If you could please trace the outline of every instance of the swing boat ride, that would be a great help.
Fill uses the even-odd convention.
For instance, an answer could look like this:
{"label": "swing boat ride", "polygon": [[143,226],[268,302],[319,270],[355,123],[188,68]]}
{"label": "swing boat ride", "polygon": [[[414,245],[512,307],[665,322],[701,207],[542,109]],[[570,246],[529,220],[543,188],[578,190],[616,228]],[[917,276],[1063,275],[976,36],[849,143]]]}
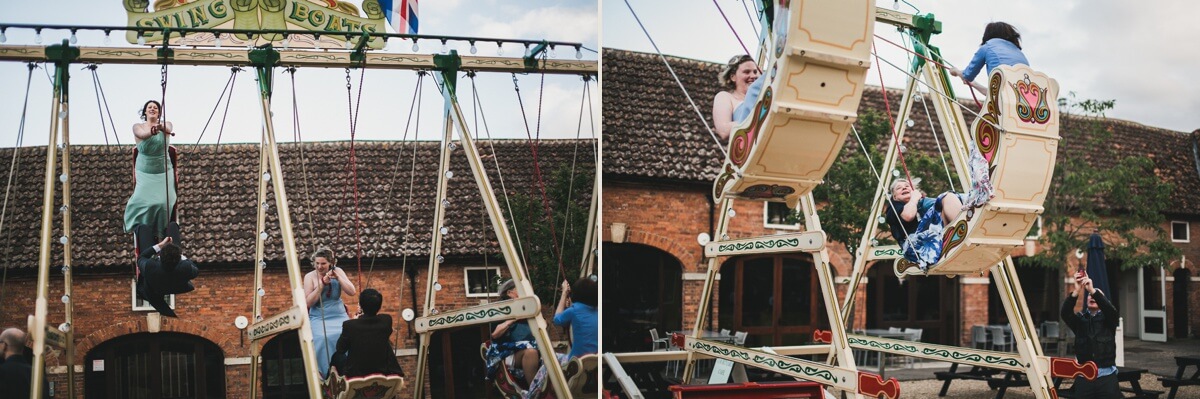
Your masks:
{"label": "swing boat ride", "polygon": [[[604,368],[628,398],[642,398],[642,393],[621,365],[630,363],[684,361],[681,387],[718,397],[736,384],[706,385],[693,381],[697,358],[715,358],[815,383],[853,397],[900,397],[899,382],[860,370],[851,349],[951,362],[1024,373],[1036,398],[1057,398],[1052,377],[1096,378],[1096,364],[1043,355],[1009,252],[1018,247],[1040,213],[1054,170],[1058,139],[1058,84],[1051,78],[1024,65],[1000,67],[990,73],[985,101],[970,130],[950,85],[949,74],[939,49],[929,42],[942,28],[931,14],[922,15],[875,7],[871,1],[760,1],[761,39],[757,61],[765,82],[749,117],[733,126],[725,158],[711,193],[718,204],[714,237],[700,234],[708,268],[691,335],[674,334],[669,341],[682,351],[605,354]],[[891,261],[897,277],[979,275],[990,270],[1011,323],[1018,353],[963,348],[847,333],[857,291],[871,262]],[[860,246],[853,252],[853,272],[844,302],[839,304],[828,261],[829,256],[812,192],[838,157],[854,122],[873,54],[879,69],[874,28],[876,22],[894,26],[910,39],[911,66],[906,69],[882,60],[909,76],[896,114],[887,106],[892,135],[878,179],[873,202]],[[879,246],[877,239],[889,193],[889,171],[904,163],[901,144],[907,125],[904,121],[916,101],[923,101],[931,97],[958,177],[958,187],[970,188],[973,178],[966,168],[971,149],[978,148],[988,165],[995,196],[961,213],[945,229],[941,259],[924,270],[903,258],[900,246]],[[813,331],[814,345],[750,348],[701,339],[723,256],[793,252],[811,253],[831,330]],[[786,202],[793,210],[798,203],[805,223],[805,232],[755,237],[728,237],[733,200]],[[754,397],[755,386],[748,382],[738,397]],[[824,363],[791,356],[826,356]],[[928,95],[918,94],[918,83],[928,88]]]}
{"label": "swing boat ride", "polygon": [[[597,357],[592,355],[568,364],[576,371],[569,382],[553,352],[553,347],[527,267],[515,246],[474,137],[458,104],[457,82],[462,72],[473,79],[475,73],[514,73],[521,73],[582,75],[585,96],[598,71],[597,62],[549,58],[548,52],[556,48],[572,48],[579,59],[583,47],[580,43],[449,36],[385,33],[376,0],[364,0],[363,7],[368,16],[348,32],[281,21],[282,10],[263,8],[264,24],[279,29],[267,29],[233,20],[233,27],[182,27],[184,19],[146,12],[147,1],[125,0],[130,26],[67,26],[0,23],[0,61],[28,62],[31,75],[36,63],[54,64],[52,115],[46,158],[35,308],[27,329],[34,352],[32,370],[44,370],[46,344],[65,350],[67,379],[75,381],[72,303],[66,300],[72,289],[71,199],[69,122],[69,66],[86,63],[94,75],[97,64],[161,65],[165,100],[168,66],[184,65],[232,67],[231,81],[242,66],[255,69],[263,125],[258,180],[258,203],[255,266],[254,322],[244,331],[251,345],[250,397],[257,397],[260,352],[266,340],[286,331],[298,331],[308,398],[394,397],[407,388],[413,397],[424,397],[430,340],[435,332],[472,325],[518,319],[528,320],[538,345],[541,362],[547,370],[550,388],[539,397],[593,397],[594,393],[582,393],[580,385],[593,376]],[[320,380],[302,281],[300,262],[271,110],[275,68],[288,68],[294,82],[295,67],[346,68],[349,95],[349,70],[384,69],[415,70],[420,76],[431,75],[445,101],[433,225],[425,301],[414,325],[419,337],[416,373],[409,388],[403,378],[378,375],[348,379],[332,373],[327,381]],[[440,312],[435,307],[443,235],[451,153],[461,144],[509,272],[516,285],[517,299]],[[264,249],[268,192],[274,195],[290,290],[291,308],[275,315],[262,315]],[[474,55],[476,42],[523,45],[527,51],[520,57],[459,55],[456,50],[438,54],[414,54],[370,51],[382,48],[388,39],[411,40],[415,47],[418,42],[469,42]],[[61,184],[65,321],[60,327],[51,327],[47,318],[51,252],[55,197],[56,185]],[[3,44],[4,32],[17,29],[37,31],[50,30],[71,31],[72,38],[50,46]],[[139,47],[74,47],[76,31],[125,32],[127,40]],[[595,233],[599,180],[595,178],[580,272],[586,276],[594,273]],[[310,6],[314,14],[324,3],[290,2],[287,7]],[[39,387],[47,377],[41,372],[34,372],[30,387]],[[66,384],[67,397],[75,397],[75,384]],[[234,8],[232,14],[242,15],[259,11]],[[241,47],[221,47],[221,37]],[[33,388],[31,398],[41,398],[40,390]],[[599,171],[599,155],[596,151],[595,172]],[[335,10],[326,10],[333,19]]]}

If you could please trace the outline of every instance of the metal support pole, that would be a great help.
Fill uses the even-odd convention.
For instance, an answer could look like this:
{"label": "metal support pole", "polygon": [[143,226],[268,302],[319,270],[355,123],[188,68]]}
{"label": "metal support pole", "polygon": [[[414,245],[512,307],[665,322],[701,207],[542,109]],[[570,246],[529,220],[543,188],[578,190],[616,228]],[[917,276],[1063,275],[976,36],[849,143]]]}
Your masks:
{"label": "metal support pole", "polygon": [[[432,226],[432,240],[430,253],[424,309],[422,315],[429,316],[434,314],[436,303],[436,291],[434,287],[438,277],[439,263],[437,259],[441,258],[442,235],[439,231],[444,222],[445,207],[443,201],[446,195],[451,151],[448,146],[452,141],[453,124],[448,103],[444,113],[444,128],[440,148],[440,156],[437,188],[435,200],[435,208]],[[426,376],[428,357],[428,351],[433,332],[420,333],[416,378],[414,384],[414,398],[424,398],[424,383]]]}
{"label": "metal support pole", "polygon": [[[265,178],[268,172],[267,150],[265,128],[260,145],[260,155],[259,182],[256,238],[254,287],[252,292],[253,300],[253,307],[252,311],[253,323],[263,320],[262,307],[262,296],[258,294],[263,288],[265,241],[261,235],[266,229],[266,199],[268,184]],[[250,397],[255,399],[258,386],[258,373],[261,345],[257,342],[251,341],[250,371]]]}
{"label": "metal support pole", "polygon": [[[705,282],[698,306],[698,313],[692,333],[693,337],[699,338],[705,322],[709,316],[709,304],[712,298],[715,280],[720,271],[721,266],[716,256],[708,259],[708,264]],[[729,221],[729,211],[732,207],[733,201],[730,196],[726,196],[719,204],[717,208],[719,214],[715,234],[712,240],[717,241],[724,241]],[[689,351],[685,362],[684,373],[682,377],[683,384],[689,384],[694,371],[694,363],[697,354]]]}
{"label": "metal support pole", "polygon": [[264,120],[265,132],[263,143],[272,179],[282,240],[294,306],[300,309],[302,324],[299,331],[300,346],[302,354],[309,397],[313,399],[318,399],[322,397],[320,390],[321,384],[313,342],[313,336],[308,314],[308,308],[304,296],[302,273],[298,259],[283,173],[273,128],[273,120],[271,114],[271,88],[270,84],[274,66],[278,63],[278,54],[270,49],[251,51],[251,59],[257,54],[262,57],[256,66],[260,89],[261,109]]}

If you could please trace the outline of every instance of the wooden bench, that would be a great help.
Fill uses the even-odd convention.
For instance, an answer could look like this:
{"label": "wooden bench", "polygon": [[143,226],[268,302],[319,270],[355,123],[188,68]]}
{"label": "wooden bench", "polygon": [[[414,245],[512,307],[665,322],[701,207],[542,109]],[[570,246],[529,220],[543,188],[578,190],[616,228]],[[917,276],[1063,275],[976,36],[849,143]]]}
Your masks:
{"label": "wooden bench", "polygon": [[937,380],[944,381],[943,385],[938,395],[940,397],[944,397],[947,393],[951,382],[958,379],[987,381],[995,376],[994,375],[1000,372],[999,370],[977,366],[973,366],[970,371],[964,372],[957,372],[958,363],[953,363],[948,371],[943,372],[941,371],[934,373]]}
{"label": "wooden bench", "polygon": [[[1130,399],[1157,399],[1164,391],[1146,390],[1141,387],[1140,380],[1142,376],[1148,370],[1128,367],[1118,367],[1117,378],[1118,376],[1118,384],[1125,383],[1129,383],[1129,387],[1120,386],[1123,398]],[[1068,398],[1089,399],[1076,396],[1072,389],[1058,389],[1064,379],[1055,377],[1054,382],[1060,398]]]}
{"label": "wooden bench", "polygon": [[[1175,358],[1178,369],[1175,377],[1158,377],[1164,388],[1170,388],[1167,399],[1174,399],[1179,388],[1183,386],[1200,386],[1200,356],[1191,355],[1193,356],[1176,356]],[[1196,367],[1196,371],[1189,376],[1185,377],[1185,373],[1188,367]]]}

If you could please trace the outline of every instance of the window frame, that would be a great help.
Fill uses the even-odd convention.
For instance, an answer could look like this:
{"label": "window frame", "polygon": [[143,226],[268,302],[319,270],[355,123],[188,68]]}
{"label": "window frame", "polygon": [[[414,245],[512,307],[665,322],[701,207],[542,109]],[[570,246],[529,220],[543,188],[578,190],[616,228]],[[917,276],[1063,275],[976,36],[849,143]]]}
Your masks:
{"label": "window frame", "polygon": [[[769,222],[771,214],[770,210],[771,204],[777,204],[786,208],[787,204],[785,202],[769,201],[763,201],[763,227],[765,228],[781,230],[793,230],[797,231],[801,230],[801,225],[799,221],[794,224],[777,224]],[[794,211],[794,209],[788,208],[787,209]]]}
{"label": "window frame", "polygon": [[1037,233],[1033,234],[1027,234],[1026,239],[1041,239],[1044,228],[1043,220],[1041,215],[1037,215],[1035,219],[1035,225],[1037,229]]}
{"label": "window frame", "polygon": [[[147,311],[152,312],[156,311],[153,307],[146,302],[141,300],[137,296],[136,280],[131,280],[131,310],[136,312]],[[170,309],[174,310],[176,309],[175,302],[175,295],[171,294],[165,296]],[[141,305],[138,305],[140,301]]]}
{"label": "window frame", "polygon": [[[1190,223],[1186,221],[1171,220],[1171,239],[1173,243],[1190,243]],[[1177,239],[1174,233],[1175,231],[1175,227],[1178,223],[1184,226],[1184,238],[1181,239]]]}
{"label": "window frame", "polygon": [[471,286],[471,280],[470,276],[472,271],[484,271],[485,281],[487,277],[487,271],[492,270],[496,276],[501,276],[501,268],[498,266],[468,266],[463,268],[464,290],[467,298],[499,298],[499,293],[488,290],[482,293],[472,293],[470,288]]}

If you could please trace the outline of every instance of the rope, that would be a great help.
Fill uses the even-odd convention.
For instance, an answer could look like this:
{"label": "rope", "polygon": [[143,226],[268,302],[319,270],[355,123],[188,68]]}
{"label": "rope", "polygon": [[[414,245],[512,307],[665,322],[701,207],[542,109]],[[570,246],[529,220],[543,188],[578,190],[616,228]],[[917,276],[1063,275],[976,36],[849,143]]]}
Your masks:
{"label": "rope", "polygon": [[932,116],[931,116],[924,96],[922,96],[921,103],[926,114],[930,129],[935,140],[940,158],[952,192],[957,192],[953,179],[950,173],[948,165],[946,162],[941,143],[933,123]]}
{"label": "rope", "polygon": [[[750,53],[740,36],[732,25],[728,18],[721,7],[717,2],[717,0],[713,0],[713,3],[726,23],[731,32],[732,32],[745,53],[745,54],[749,55]],[[761,73],[761,69],[756,65],[756,66]]]}
{"label": "rope", "polygon": [[[171,220],[173,212],[170,202],[170,185],[173,180],[173,171],[170,167],[169,146],[169,141],[167,133],[161,129],[157,131],[162,134],[163,144],[164,195],[165,209],[167,213],[167,222],[161,227],[165,227]],[[168,64],[164,62],[161,69],[161,79],[162,97],[159,108],[159,123],[165,127],[166,126],[165,107],[168,78]]]}
{"label": "rope", "polygon": [[[882,180],[882,176],[881,173],[874,164],[869,152],[863,142],[856,127],[851,123],[852,131],[853,131],[861,149],[862,149],[870,167],[877,179]],[[891,200],[886,200],[888,205],[896,215],[900,215],[900,211],[896,209]],[[901,222],[900,227],[907,237],[909,233]],[[871,215],[873,220],[878,215]],[[902,242],[897,244],[903,245]]]}
{"label": "rope", "polygon": [[305,200],[304,212],[306,217],[308,236],[315,251],[315,234],[313,231],[313,221],[311,210],[312,209],[307,170],[307,161],[305,153],[305,144],[302,137],[298,107],[298,98],[296,94],[295,73],[298,69],[294,67],[290,67],[284,70],[290,74],[292,101],[292,119],[294,131],[294,140],[298,145],[300,154]]}
{"label": "rope", "polygon": [[348,103],[348,107],[350,111],[350,162],[349,166],[352,172],[353,196],[354,207],[353,214],[353,220],[356,244],[356,260],[358,272],[358,276],[360,288],[366,288],[361,285],[363,277],[361,268],[362,258],[362,246],[359,209],[360,199],[358,181],[357,164],[355,148],[356,136],[356,128],[358,116],[358,112],[361,108],[361,98],[365,68],[361,69],[360,76],[357,101],[354,101],[351,97],[351,83],[350,68],[346,68],[346,83]]}
{"label": "rope", "polygon": [[[16,144],[13,149],[13,156],[10,166],[10,171],[5,190],[3,204],[0,208],[0,234],[5,233],[4,224],[10,192],[20,157],[20,148],[22,145],[30,91],[33,69],[36,68],[36,64],[32,63],[27,64],[28,71],[26,89],[26,93],[21,115]],[[5,299],[7,284],[7,276],[10,265],[3,265],[3,276],[0,280],[0,314],[4,314],[3,308],[6,303]],[[5,259],[10,260],[9,253],[11,252],[13,245],[6,245]]]}
{"label": "rope", "polygon": [[[199,145],[210,124],[215,113],[220,106],[222,98],[223,100],[228,90],[231,100],[232,96],[232,88],[236,80],[237,73],[243,70],[239,67],[231,67],[231,74],[213,108],[197,140],[196,144]],[[221,131],[223,134],[223,129],[227,115],[229,105],[227,100],[224,114],[221,125]],[[219,132],[218,144],[220,140],[220,134]]]}
{"label": "rope", "polygon": [[[940,62],[918,53],[907,48],[907,46],[901,46],[877,34],[874,36],[888,43],[903,49],[908,52],[942,68],[947,68],[956,69],[946,63]],[[975,92],[976,88],[971,84],[968,83],[967,86],[972,95],[973,99],[977,105],[982,108],[982,104],[976,96]]]}
{"label": "rope", "polygon": [[[407,141],[410,126],[414,116],[414,108],[419,118],[420,109],[418,108],[420,91],[423,85],[425,74],[424,70],[418,73],[418,80],[414,88],[413,98],[410,104],[409,114],[401,141]],[[403,153],[403,148],[397,154],[396,161],[393,166],[392,173],[388,186],[388,191],[385,198],[390,200],[386,202],[383,214],[389,215],[392,204],[392,191],[395,187],[395,183]],[[415,151],[417,144],[415,134],[412,146],[415,153],[412,156],[412,164],[410,169],[409,200],[407,203],[411,205],[411,201],[412,189],[415,178],[415,162],[416,158]],[[367,274],[367,282],[364,286],[369,286],[375,263],[378,255],[374,253]],[[407,208],[406,225],[406,237],[405,241],[407,244],[407,230],[410,225],[411,219],[411,213],[412,205]],[[403,270],[407,268],[407,252],[404,256]],[[400,298],[403,299],[403,284],[401,284],[400,290]]]}
{"label": "rope", "polygon": [[[965,106],[958,102],[958,100],[949,96],[944,93],[939,91],[934,87],[928,83],[922,81],[915,75],[889,61],[885,58],[882,59],[876,56],[877,61],[881,61],[900,71],[904,75],[915,80],[926,87],[930,92],[948,100],[957,106],[962,110],[971,114],[978,118],[983,117],[980,113]],[[984,119],[982,123],[987,123],[993,126],[999,131],[1004,131],[999,125]]]}
{"label": "rope", "polygon": [[[488,139],[488,145],[492,155],[492,159],[498,176],[506,207],[510,216],[514,215],[501,168],[500,168],[494,147],[494,142],[490,135],[490,130],[486,120],[486,114],[482,109],[482,103],[478,95],[477,88],[475,84],[475,74],[468,72],[467,76],[471,79],[471,83],[473,100],[473,107],[475,114],[475,121],[476,131],[478,131],[479,122],[482,120],[485,134]],[[528,260],[525,254],[521,240],[519,231],[516,227],[516,220],[510,220],[514,227],[513,232],[517,250],[522,261],[521,263],[527,276],[528,274]]]}
{"label": "rope", "polygon": [[87,69],[91,71],[93,82],[93,88],[97,98],[98,114],[100,118],[100,125],[102,128],[106,145],[110,144],[108,140],[108,127],[112,126],[113,136],[119,146],[119,136],[112,120],[110,110],[108,113],[109,126],[105,124],[105,112],[108,106],[106,96],[102,99],[103,90],[99,84],[99,80],[97,72],[98,65],[94,64],[89,64],[82,69]]}
{"label": "rope", "polygon": [[[744,9],[752,27],[754,28],[754,32],[757,38],[760,43],[762,42],[762,36],[759,30],[758,22],[753,17],[749,9],[746,5],[746,1],[742,1],[743,9]],[[757,3],[755,6],[755,13],[760,13]]]}
{"label": "rope", "polygon": [[[886,85],[885,87],[881,68],[876,68],[879,76],[881,93],[884,100],[887,114],[887,119],[889,123],[889,130],[897,147],[897,154],[911,188],[915,191],[916,187],[912,183],[912,179],[904,158],[904,151],[899,150],[902,145],[898,137],[892,115]],[[879,58],[878,53],[872,52],[878,64]]]}
{"label": "rope", "polygon": [[554,224],[553,215],[546,192],[544,182],[543,176],[541,172],[537,149],[540,144],[540,124],[542,112],[542,100],[544,92],[544,84],[545,74],[542,72],[541,82],[542,84],[539,90],[537,121],[537,138],[530,137],[530,133],[528,123],[525,117],[526,113],[521,96],[517,78],[515,72],[513,75],[513,81],[523,121],[525,121],[527,140],[531,149],[535,173],[535,178],[538,184],[537,186],[540,192],[544,214],[550,227],[552,248],[555,253],[559,255],[558,269],[560,274],[564,274],[561,259],[561,249],[557,240],[557,233]]}
{"label": "rope", "polygon": [[703,115],[685,87],[657,45],[654,41],[627,0],[624,1],[627,7],[666,67],[688,100],[700,121],[716,144],[718,149],[726,159],[729,155],[724,145],[709,125]]}

